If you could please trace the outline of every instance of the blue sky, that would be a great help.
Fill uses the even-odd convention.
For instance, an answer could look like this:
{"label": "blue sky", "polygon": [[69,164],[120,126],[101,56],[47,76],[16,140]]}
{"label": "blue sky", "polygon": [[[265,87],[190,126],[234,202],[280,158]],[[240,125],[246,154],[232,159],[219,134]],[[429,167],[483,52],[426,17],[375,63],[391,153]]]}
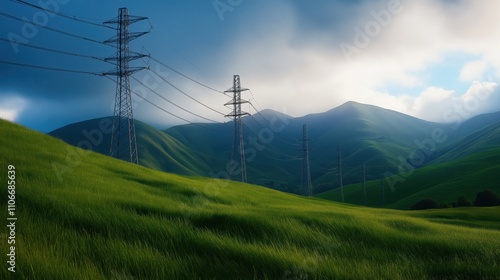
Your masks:
{"label": "blue sky", "polygon": [[[475,102],[477,106],[469,106],[468,116],[500,110],[498,83],[500,64],[500,31],[496,19],[500,4],[485,1],[377,0],[368,1],[226,0],[149,1],[145,4],[134,1],[26,0],[80,18],[97,23],[115,18],[119,7],[127,7],[131,15],[147,16],[150,20],[131,25],[131,31],[151,31],[131,44],[132,51],[144,52],[203,83],[222,91],[231,87],[232,75],[240,74],[243,86],[251,89],[258,109],[270,108],[295,116],[325,111],[351,100],[383,107],[432,121],[445,122],[443,114],[461,104]],[[0,64],[0,116],[37,130],[47,132],[70,123],[111,115],[116,85],[106,78],[89,75],[57,72]],[[99,57],[109,57],[115,52],[113,48],[56,33],[42,28],[29,31],[24,23],[0,15],[0,38],[6,39],[15,34],[22,36],[27,44]],[[93,72],[111,71],[114,66],[96,60],[69,56],[18,46],[18,52],[9,42],[0,42],[0,60],[21,63]],[[46,26],[100,41],[113,37],[115,31],[49,14],[13,1],[1,1],[0,11],[11,16],[41,21]],[[205,89],[148,59],[133,62],[133,66],[149,66],[177,87],[218,111],[229,112],[223,105],[228,97]],[[226,121],[224,117],[186,97],[146,70],[134,75],[139,81],[149,81],[160,94],[188,110],[215,121]],[[160,128],[185,123],[134,97],[134,117]],[[157,105],[192,122],[205,121],[164,101],[132,80],[132,88]]]}

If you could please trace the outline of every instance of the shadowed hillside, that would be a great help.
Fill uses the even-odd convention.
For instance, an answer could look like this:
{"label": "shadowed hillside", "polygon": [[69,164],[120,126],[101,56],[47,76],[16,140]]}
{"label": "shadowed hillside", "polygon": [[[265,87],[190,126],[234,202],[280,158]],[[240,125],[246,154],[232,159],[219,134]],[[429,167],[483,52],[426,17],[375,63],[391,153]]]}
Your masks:
{"label": "shadowed hillside", "polygon": [[[302,160],[301,147],[302,125],[307,123],[309,134],[310,160],[312,181],[317,194],[338,187],[337,146],[341,146],[343,179],[345,185],[357,183],[363,179],[363,162],[366,167],[366,179],[371,180],[384,178],[387,173],[398,174],[404,161],[412,161],[410,157],[418,153],[425,156],[413,160],[417,162],[413,167],[420,168],[430,164],[448,162],[495,146],[498,142],[499,132],[495,123],[496,113],[478,116],[457,126],[453,124],[441,124],[428,122],[393,111],[354,102],[350,102],[326,112],[296,118],[271,110],[265,110],[253,116],[244,118],[244,136],[248,178],[249,182],[292,193],[300,193]],[[232,139],[232,123],[218,124],[194,124],[175,126],[162,132],[141,122],[136,122],[140,163],[154,169],[181,174],[229,178],[228,163],[231,155]],[[85,129],[91,131],[99,127],[100,118],[64,127],[50,134],[74,145],[88,138],[81,132]],[[102,143],[93,149],[107,155],[109,151],[110,134],[105,134]]]}

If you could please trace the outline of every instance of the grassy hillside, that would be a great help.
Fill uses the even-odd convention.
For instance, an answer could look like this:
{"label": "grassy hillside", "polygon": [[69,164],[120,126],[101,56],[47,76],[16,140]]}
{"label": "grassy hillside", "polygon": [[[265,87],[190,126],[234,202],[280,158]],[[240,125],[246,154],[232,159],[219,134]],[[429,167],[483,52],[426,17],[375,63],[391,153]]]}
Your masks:
{"label": "grassy hillside", "polygon": [[[478,192],[488,188],[500,193],[500,182],[497,175],[500,174],[500,149],[496,148],[476,153],[472,155],[450,162],[441,164],[437,164],[417,169],[403,181],[394,186],[394,191],[391,191],[387,180],[385,180],[385,197],[386,207],[398,209],[409,209],[413,204],[422,199],[427,198],[433,198],[441,202],[450,202],[455,201],[458,197],[463,195],[472,202]],[[382,184],[381,179],[367,182],[367,188],[368,206],[379,207],[384,206],[382,196]],[[346,186],[344,189],[346,202],[361,205],[365,205],[362,189],[362,185],[359,183]],[[338,190],[334,190],[316,195],[320,198],[336,201],[340,201],[340,194]]]}
{"label": "grassy hillside", "polygon": [[[74,148],[58,140],[4,121],[0,120],[0,172],[2,181],[6,182],[7,165],[14,165],[16,169],[16,251],[16,275],[6,270],[7,241],[0,242],[3,268],[0,272],[0,279],[434,279],[493,279],[498,277],[500,249],[500,208],[493,208],[428,211],[414,213],[349,206],[312,198],[308,199],[255,186],[202,178],[189,178],[159,172]],[[1,189],[0,208],[6,209],[7,191],[5,185]],[[6,211],[1,211],[1,220],[6,221]]]}
{"label": "grassy hillside", "polygon": [[[439,157],[435,159],[432,163],[440,163],[454,160],[485,150],[496,148],[500,142],[500,122],[496,122],[496,123],[477,130],[456,139],[449,141],[448,145],[439,151]],[[474,120],[476,123],[478,120]]]}

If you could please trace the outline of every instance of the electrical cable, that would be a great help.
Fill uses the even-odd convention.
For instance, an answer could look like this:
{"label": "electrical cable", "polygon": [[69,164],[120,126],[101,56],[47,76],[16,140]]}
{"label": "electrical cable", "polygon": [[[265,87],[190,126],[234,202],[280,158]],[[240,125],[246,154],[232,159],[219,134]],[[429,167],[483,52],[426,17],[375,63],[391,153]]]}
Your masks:
{"label": "electrical cable", "polygon": [[251,118],[252,119],[260,126],[263,128],[267,128],[267,126],[261,124],[263,123],[259,123],[261,122],[256,119],[256,117],[255,119],[253,115],[249,114],[249,115]]}
{"label": "electrical cable", "polygon": [[[131,93],[135,94],[137,96],[147,103],[162,111],[163,112],[168,114],[189,124],[198,126],[213,132],[220,134],[220,132],[214,129],[206,127],[201,124],[192,122],[186,119],[168,111],[142,96],[136,92],[132,90],[131,89]],[[115,83],[117,82],[108,76],[103,76]]]}
{"label": "electrical cable", "polygon": [[[78,54],[59,50],[52,49],[44,47],[33,45],[28,44],[20,42],[16,42],[16,44],[27,47],[41,50],[56,53],[73,56],[78,57],[87,58],[97,60],[104,62],[111,63],[102,58],[82,54]],[[0,41],[10,43],[10,41],[6,39],[0,37]]]}
{"label": "electrical cable", "polygon": [[[249,102],[251,107],[255,110],[257,114],[261,116],[268,124],[271,124],[269,120],[262,114],[261,114],[260,110],[257,109],[252,102]],[[250,89],[249,91],[252,97],[252,100],[255,100],[255,98],[252,91]]]}
{"label": "electrical cable", "polygon": [[5,61],[0,60],[0,63],[5,64],[17,66],[24,67],[39,69],[55,71],[72,73],[87,74],[98,76],[102,76],[102,74],[93,72],[85,71],[74,70],[57,68],[48,67],[32,65]]}
{"label": "electrical cable", "polygon": [[150,69],[148,69],[166,83],[181,93],[197,103],[219,114],[223,116],[225,115],[225,114],[203,103],[199,101],[193,97],[177,87],[170,82],[155,71]]}
{"label": "electrical cable", "polygon": [[[166,43],[169,47],[192,66],[206,77],[210,79],[216,83],[217,85],[217,82],[216,82],[212,79],[203,71],[196,65],[187,58],[168,41],[163,35],[163,34],[157,31],[149,20],[148,18],[148,20],[152,30],[160,36]],[[224,93],[223,91],[214,90],[217,92]],[[219,83],[218,86],[220,86]]]}
{"label": "electrical cable", "polygon": [[115,30],[118,30],[115,28],[102,24],[92,22],[78,18],[78,17],[58,12],[48,9],[42,7],[22,0],[9,0],[12,2],[25,5],[56,15],[69,19],[80,22],[96,26],[103,27]]}
{"label": "electrical cable", "polygon": [[226,95],[227,96],[224,92],[216,89],[198,81],[190,77],[175,69],[168,65],[153,57],[151,57],[151,61],[152,60],[167,68],[181,76],[197,84],[215,92]]}
{"label": "electrical cable", "polygon": [[140,81],[136,78],[132,76],[132,80],[133,79],[141,85],[148,89],[162,99],[166,101],[176,107],[188,113],[198,117],[205,120],[212,122],[217,123],[217,121],[204,117],[196,113],[192,112],[173,102],[163,96],[156,91],[152,89]]}
{"label": "electrical cable", "polygon": [[[109,44],[89,38],[78,35],[72,34],[72,33],[56,29],[40,24],[34,23],[35,22],[30,22],[27,20],[23,19],[1,12],[0,11],[0,16],[2,16],[18,21],[34,25],[35,26],[45,29],[58,33],[68,36],[88,41],[92,42],[111,47],[116,47],[110,44]],[[17,42],[16,42],[14,43],[19,43]]]}

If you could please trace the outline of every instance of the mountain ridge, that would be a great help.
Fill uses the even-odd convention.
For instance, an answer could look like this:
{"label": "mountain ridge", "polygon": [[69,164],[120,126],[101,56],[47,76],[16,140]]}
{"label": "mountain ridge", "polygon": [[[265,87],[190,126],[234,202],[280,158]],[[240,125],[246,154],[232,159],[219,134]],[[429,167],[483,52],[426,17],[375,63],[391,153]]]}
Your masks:
{"label": "mountain ridge", "polygon": [[[301,150],[302,124],[308,124],[309,138],[311,173],[316,192],[321,192],[337,188],[337,147],[340,146],[342,154],[344,184],[360,182],[363,162],[367,167],[367,179],[383,178],[386,172],[397,173],[401,157],[407,158],[414,152],[419,152],[421,148],[417,144],[430,138],[436,129],[443,130],[449,140],[442,144],[437,145],[436,150],[431,156],[427,157],[420,167],[433,163],[444,162],[456,159],[459,153],[452,154],[453,145],[462,145],[460,141],[471,142],[474,137],[466,138],[470,131],[479,131],[486,128],[481,125],[493,125],[496,114],[491,114],[477,117],[463,123],[461,128],[453,129],[452,124],[441,124],[426,121],[391,110],[354,102],[349,102],[325,112],[294,118],[273,110],[264,110],[258,115],[243,117],[248,178],[249,182],[292,193],[301,193]],[[159,170],[188,175],[227,174],[227,165],[231,155],[232,137],[232,124],[194,124],[175,126],[161,132],[137,120],[139,129],[147,133],[138,133],[138,143],[144,142],[138,156],[147,155],[147,161],[142,164]],[[66,127],[51,134],[76,145],[78,138],[71,140],[71,130]],[[459,155],[466,156],[480,149],[471,149]],[[497,131],[489,136],[494,141]],[[102,153],[108,154],[105,143]],[[76,126],[77,131],[82,131],[82,127]],[[476,140],[482,137],[476,135]],[[147,150],[153,147],[153,152]]]}

